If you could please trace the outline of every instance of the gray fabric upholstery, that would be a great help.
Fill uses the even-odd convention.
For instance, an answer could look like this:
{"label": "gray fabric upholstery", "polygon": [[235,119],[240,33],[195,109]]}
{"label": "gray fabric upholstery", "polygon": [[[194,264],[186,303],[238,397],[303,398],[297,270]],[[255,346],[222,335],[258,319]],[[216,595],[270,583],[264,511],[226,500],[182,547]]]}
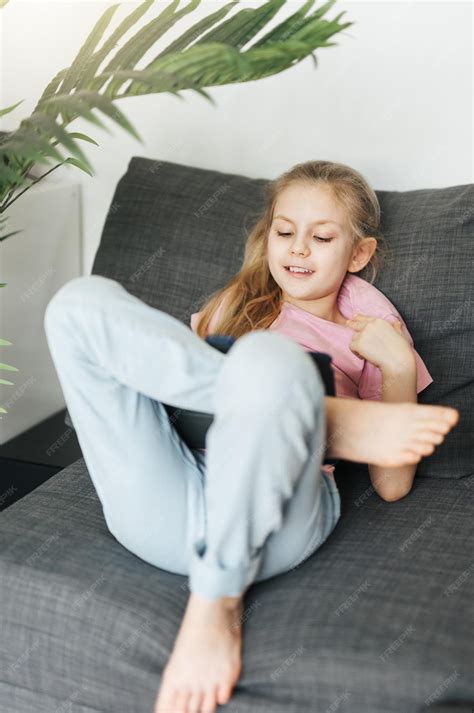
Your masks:
{"label": "gray fabric upholstery", "polygon": [[[296,569],[252,586],[246,594],[242,675],[225,710],[231,713],[309,713],[337,711],[356,713],[420,713],[428,706],[442,713],[467,713],[474,704],[473,514],[472,419],[473,376],[472,315],[473,185],[421,191],[380,192],[385,235],[395,257],[374,282],[402,313],[434,381],[419,397],[419,402],[451,404],[461,410],[461,422],[432,456],[421,461],[411,494],[395,503],[386,503],[373,491],[366,466],[340,460],[335,473],[342,500],[341,521],[321,548]],[[148,565],[123,547],[107,529],[102,510],[82,457],[2,513],[0,528],[0,713],[152,713],[161,673],[173,646],[188,596],[188,579]],[[262,204],[264,181],[134,156],[116,189],[92,271],[118,280],[133,294],[189,324],[189,318],[240,266],[245,236]]]}
{"label": "gray fabric upholstery", "polygon": [[[458,480],[418,478],[410,496],[390,504],[374,494],[366,470],[343,461],[338,482],[342,496],[341,520],[322,548],[295,569],[252,586],[245,599],[243,672],[227,710],[231,713],[305,713],[334,710],[356,713],[416,713],[427,699],[474,701],[473,634],[474,625],[472,560],[474,476]],[[53,713],[57,708],[75,713],[150,713],[162,670],[171,651],[186,604],[189,579],[155,568],[126,550],[107,529],[98,500],[82,458],[3,512],[1,526],[1,629],[3,645],[0,650],[0,710],[4,713]],[[441,694],[435,692],[447,680]]]}

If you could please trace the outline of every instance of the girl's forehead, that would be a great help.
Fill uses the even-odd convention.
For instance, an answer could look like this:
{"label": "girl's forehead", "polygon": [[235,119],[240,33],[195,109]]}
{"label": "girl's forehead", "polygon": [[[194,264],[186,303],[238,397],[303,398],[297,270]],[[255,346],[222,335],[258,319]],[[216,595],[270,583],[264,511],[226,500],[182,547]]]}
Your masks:
{"label": "girl's forehead", "polygon": [[[300,187],[296,192],[294,185],[283,190],[275,200],[271,217],[272,221],[280,219],[292,222],[298,222],[300,214],[309,215],[309,221],[316,224],[321,224],[325,222],[329,225],[335,225],[344,231],[346,227],[346,217],[344,209],[327,188],[314,187],[308,192]],[[318,196],[314,195],[313,191],[318,191]]]}
{"label": "girl's forehead", "polygon": [[328,185],[310,185],[303,183],[295,183],[280,190],[276,196],[275,203],[286,201],[294,201],[300,199],[304,201],[312,201],[336,202],[336,196],[332,187]]}

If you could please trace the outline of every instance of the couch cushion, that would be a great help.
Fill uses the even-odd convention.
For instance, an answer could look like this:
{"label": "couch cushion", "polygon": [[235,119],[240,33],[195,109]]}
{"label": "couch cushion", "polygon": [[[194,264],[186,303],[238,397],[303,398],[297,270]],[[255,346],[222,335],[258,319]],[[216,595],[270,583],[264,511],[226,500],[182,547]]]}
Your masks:
{"label": "couch cushion", "polygon": [[[410,495],[394,503],[383,502],[370,485],[367,469],[342,461],[336,477],[342,498],[341,520],[321,548],[292,570],[251,586],[245,597],[242,674],[226,709],[231,713],[300,713],[341,709],[367,713],[397,713],[425,709],[426,698],[436,702],[464,699],[474,703],[474,645],[472,635],[474,625],[472,560],[474,477],[457,480],[417,479]],[[48,713],[66,710],[76,713],[151,713],[163,669],[171,653],[189,595],[189,579],[149,565],[123,547],[108,530],[85,464],[82,458],[5,510],[0,521],[0,628],[3,644],[0,648],[0,710],[11,713]]]}
{"label": "couch cushion", "polygon": [[[199,310],[211,293],[222,287],[241,265],[246,237],[264,204],[263,188],[269,179],[260,179],[141,157],[133,157],[124,176],[118,182],[91,272],[117,279],[129,291],[153,306],[166,311],[189,326],[191,314]],[[473,473],[474,431],[474,320],[472,266],[474,261],[474,184],[443,188],[408,191],[376,191],[382,209],[382,229],[392,257],[373,282],[401,313],[413,338],[415,347],[435,380],[418,397],[419,403],[444,404],[460,410],[460,421],[432,455],[422,459],[417,468],[418,475],[443,478],[460,478]],[[367,279],[370,273],[366,268],[356,275]]]}

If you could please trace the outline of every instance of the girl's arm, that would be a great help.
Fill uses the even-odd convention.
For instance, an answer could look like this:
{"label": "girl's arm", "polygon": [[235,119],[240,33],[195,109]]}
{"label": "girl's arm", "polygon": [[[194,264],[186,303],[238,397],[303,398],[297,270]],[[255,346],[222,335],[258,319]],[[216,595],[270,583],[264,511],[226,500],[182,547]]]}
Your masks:
{"label": "girl's arm", "polygon": [[[368,465],[370,478],[376,492],[386,501],[395,501],[407,495],[411,490],[417,467],[416,463],[395,467],[378,466],[373,464]],[[417,403],[417,393],[416,389],[417,379],[417,371],[415,359],[413,357],[413,364],[405,361],[401,369],[394,366],[381,366],[382,383],[381,402],[410,402]]]}

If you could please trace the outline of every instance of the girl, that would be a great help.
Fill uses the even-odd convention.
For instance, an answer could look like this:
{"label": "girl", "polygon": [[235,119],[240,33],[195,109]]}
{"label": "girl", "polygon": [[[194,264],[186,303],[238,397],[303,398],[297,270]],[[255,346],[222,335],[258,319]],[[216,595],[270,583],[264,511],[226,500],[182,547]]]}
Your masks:
{"label": "girl", "polygon": [[[88,470],[101,502],[108,529],[122,545],[152,565],[189,577],[190,597],[170,659],[164,670],[154,713],[212,713],[229,700],[241,671],[241,631],[244,593],[250,585],[296,567],[318,549],[329,536],[340,518],[340,498],[330,467],[321,467],[325,456],[370,464],[370,475],[380,496],[391,501],[409,492],[419,459],[431,453],[460,418],[456,408],[416,404],[416,397],[432,380],[398,311],[376,287],[353,274],[370,264],[377,273],[380,211],[376,195],[359,173],[343,165],[320,160],[299,164],[268,185],[264,211],[247,239],[242,269],[191,318],[192,329],[165,312],[153,308],[126,291],[119,282],[97,275],[75,278],[61,288],[46,307],[45,324],[48,343]],[[189,449],[171,424],[163,403],[215,414],[206,439],[207,453]],[[337,397],[326,397],[322,380],[308,352],[324,351],[332,356]],[[204,341],[210,332],[236,336],[237,340],[225,356]],[[384,466],[383,482],[376,469]]]}

